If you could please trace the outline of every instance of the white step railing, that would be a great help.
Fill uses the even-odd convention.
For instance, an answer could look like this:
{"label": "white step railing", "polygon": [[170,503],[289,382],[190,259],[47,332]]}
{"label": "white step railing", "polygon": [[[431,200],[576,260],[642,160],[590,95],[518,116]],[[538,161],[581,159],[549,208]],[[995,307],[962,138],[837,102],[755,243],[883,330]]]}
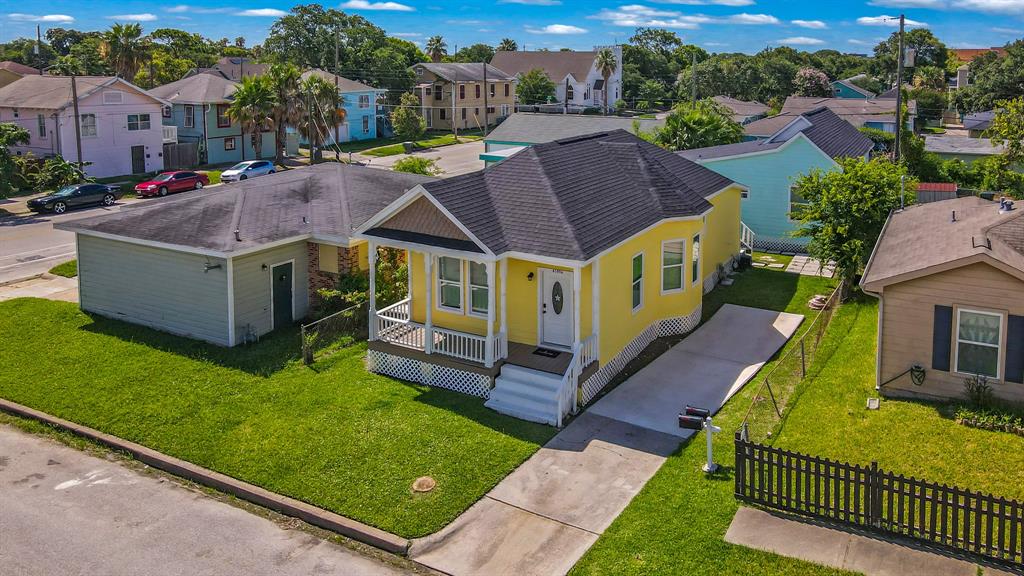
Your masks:
{"label": "white step railing", "polygon": [[406,321],[410,320],[410,299],[407,298],[380,310],[376,313],[380,316],[396,320],[402,320]]}
{"label": "white step railing", "polygon": [[741,247],[745,247],[752,252],[754,249],[755,233],[746,224],[741,221],[741,232],[740,239]]}
{"label": "white step railing", "polygon": [[564,416],[570,412],[575,413],[579,405],[579,380],[584,369],[598,359],[598,343],[596,335],[592,334],[581,342],[574,353],[569,366],[561,381],[557,397],[558,403],[556,426],[561,428]]}

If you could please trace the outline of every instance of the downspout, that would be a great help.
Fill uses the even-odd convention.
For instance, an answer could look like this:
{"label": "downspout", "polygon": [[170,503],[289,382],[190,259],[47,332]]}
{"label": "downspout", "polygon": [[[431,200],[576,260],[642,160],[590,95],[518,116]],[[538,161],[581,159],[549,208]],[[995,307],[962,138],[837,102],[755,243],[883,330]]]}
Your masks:
{"label": "downspout", "polygon": [[210,109],[210,104],[202,104],[203,112],[203,138],[204,150],[203,148],[204,156],[204,164],[208,164],[210,156],[209,149],[209,143],[207,126],[208,120],[207,116]]}

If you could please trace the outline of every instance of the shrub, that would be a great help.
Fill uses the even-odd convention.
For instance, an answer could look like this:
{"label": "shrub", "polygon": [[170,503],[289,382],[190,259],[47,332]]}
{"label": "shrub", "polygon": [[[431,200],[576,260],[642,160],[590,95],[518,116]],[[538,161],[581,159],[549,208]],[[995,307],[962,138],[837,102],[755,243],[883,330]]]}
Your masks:
{"label": "shrub", "polygon": [[397,161],[393,166],[394,171],[433,176],[443,172],[436,164],[436,160],[423,157],[414,156],[410,156]]}
{"label": "shrub", "polygon": [[421,104],[418,98],[413,93],[404,93],[400,99],[400,104],[391,114],[390,119],[397,137],[406,140],[415,140],[420,138],[424,133],[426,129],[426,120],[420,115],[419,108]]}
{"label": "shrub", "polygon": [[992,407],[995,399],[993,391],[986,376],[975,375],[964,378],[964,396],[970,405],[975,407],[984,409]]}
{"label": "shrub", "polygon": [[971,427],[989,430],[1002,431],[1024,436],[1024,414],[1017,410],[1003,408],[997,409],[981,409],[969,406],[961,406],[956,409],[954,417],[957,423]]}
{"label": "shrub", "polygon": [[[58,155],[46,160],[35,178],[35,188],[42,190],[56,189],[83,181],[91,181],[95,179],[87,178],[75,163],[67,161]],[[83,162],[83,166],[89,164]]]}

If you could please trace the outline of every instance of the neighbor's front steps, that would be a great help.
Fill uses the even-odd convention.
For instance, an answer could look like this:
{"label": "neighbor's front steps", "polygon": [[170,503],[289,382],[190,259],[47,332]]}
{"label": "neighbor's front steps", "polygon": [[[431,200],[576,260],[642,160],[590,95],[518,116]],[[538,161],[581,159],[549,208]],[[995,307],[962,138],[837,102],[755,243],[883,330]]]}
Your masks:
{"label": "neighbor's front steps", "polygon": [[501,413],[525,420],[551,425],[558,425],[558,393],[563,378],[559,375],[508,364],[501,366],[501,372],[495,381],[495,385],[485,406]]}

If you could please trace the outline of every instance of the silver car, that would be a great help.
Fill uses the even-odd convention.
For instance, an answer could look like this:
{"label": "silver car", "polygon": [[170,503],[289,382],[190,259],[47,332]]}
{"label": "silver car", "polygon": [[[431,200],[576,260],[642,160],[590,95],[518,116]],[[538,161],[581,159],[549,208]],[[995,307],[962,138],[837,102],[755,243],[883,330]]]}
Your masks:
{"label": "silver car", "polygon": [[274,163],[263,160],[253,160],[241,162],[222,172],[221,177],[221,181],[225,183],[239,181],[267,174],[273,174],[275,171]]}

